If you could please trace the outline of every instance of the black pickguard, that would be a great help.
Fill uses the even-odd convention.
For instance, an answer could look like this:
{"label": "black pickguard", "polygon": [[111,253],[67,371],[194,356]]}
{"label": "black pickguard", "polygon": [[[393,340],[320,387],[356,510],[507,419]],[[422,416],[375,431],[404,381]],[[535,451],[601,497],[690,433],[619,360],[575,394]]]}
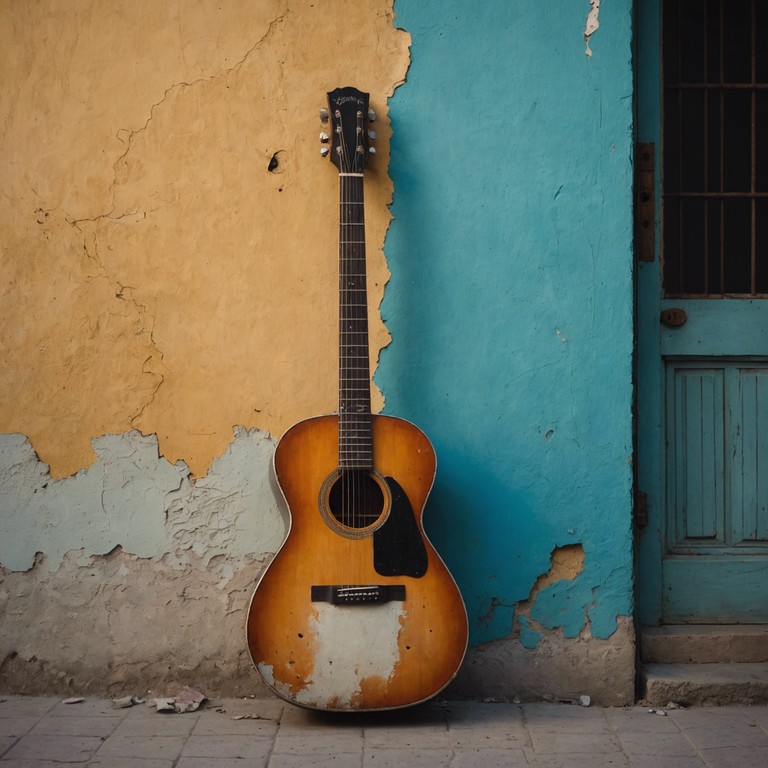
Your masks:
{"label": "black pickguard", "polygon": [[402,576],[421,577],[426,573],[428,564],[426,549],[414,515],[410,501],[401,486],[391,477],[384,478],[391,491],[392,504],[388,520],[373,533],[374,567],[377,573],[384,576]]}

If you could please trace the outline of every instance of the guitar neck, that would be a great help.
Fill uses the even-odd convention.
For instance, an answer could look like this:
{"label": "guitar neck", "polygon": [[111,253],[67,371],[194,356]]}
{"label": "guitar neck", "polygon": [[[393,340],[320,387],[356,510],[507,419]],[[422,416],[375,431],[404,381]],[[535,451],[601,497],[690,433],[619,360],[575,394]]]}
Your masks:
{"label": "guitar neck", "polygon": [[340,178],[339,275],[340,310],[339,320],[339,466],[344,469],[372,469],[371,410],[367,299],[363,173],[341,173]]}

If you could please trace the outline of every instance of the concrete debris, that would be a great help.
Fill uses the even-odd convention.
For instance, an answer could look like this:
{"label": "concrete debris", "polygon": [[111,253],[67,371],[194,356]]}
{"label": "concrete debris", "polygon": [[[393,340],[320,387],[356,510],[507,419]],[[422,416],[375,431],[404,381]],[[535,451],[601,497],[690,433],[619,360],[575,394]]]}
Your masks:
{"label": "concrete debris", "polygon": [[249,714],[237,715],[232,717],[233,720],[270,720],[271,718],[264,717],[260,715],[252,713],[247,713]]}
{"label": "concrete debris", "polygon": [[196,711],[206,699],[203,694],[188,686],[184,686],[175,698],[176,712],[189,712]]}
{"label": "concrete debris", "polygon": [[154,707],[159,712],[176,712],[175,705],[175,698],[156,698],[149,701],[149,706]]}
{"label": "concrete debris", "polygon": [[196,711],[206,699],[203,694],[188,686],[184,686],[175,697],[161,697],[150,700],[147,705],[154,708],[159,712],[166,712],[183,713]]}
{"label": "concrete debris", "polygon": [[648,711],[649,714],[655,714],[661,716],[667,716],[667,712],[662,709],[649,708]]}
{"label": "concrete debris", "polygon": [[127,708],[136,705],[145,703],[145,699],[135,696],[129,696],[111,700],[112,706],[115,708]]}
{"label": "concrete debris", "polygon": [[81,703],[85,700],[84,697],[73,697],[65,699],[61,702],[64,704],[74,704]]}

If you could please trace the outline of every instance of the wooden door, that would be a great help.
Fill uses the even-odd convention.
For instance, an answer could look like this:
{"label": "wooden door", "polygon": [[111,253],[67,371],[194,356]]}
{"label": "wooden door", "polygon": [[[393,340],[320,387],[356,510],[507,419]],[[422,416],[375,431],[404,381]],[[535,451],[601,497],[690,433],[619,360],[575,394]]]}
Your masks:
{"label": "wooden door", "polygon": [[638,7],[638,137],[655,172],[655,246],[639,255],[638,271],[638,489],[647,494],[648,524],[639,531],[639,614],[643,623],[719,623],[768,622],[768,3],[758,0],[640,0]]}

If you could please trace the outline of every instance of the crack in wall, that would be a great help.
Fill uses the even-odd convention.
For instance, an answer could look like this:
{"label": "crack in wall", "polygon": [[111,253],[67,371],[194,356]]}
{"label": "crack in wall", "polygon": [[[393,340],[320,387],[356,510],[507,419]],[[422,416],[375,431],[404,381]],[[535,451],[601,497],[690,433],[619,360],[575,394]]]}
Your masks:
{"label": "crack in wall", "polygon": [[[19,406],[2,413],[2,430],[28,434],[55,477],[64,477],[92,464],[91,438],[135,429],[160,436],[162,456],[186,462],[201,477],[229,440],[233,423],[280,433],[299,419],[334,408],[338,375],[332,360],[337,291],[335,227],[329,223],[337,208],[327,193],[334,190],[335,175],[317,161],[316,133],[307,129],[306,106],[349,77],[349,60],[378,113],[379,151],[366,182],[371,354],[374,361],[387,333],[376,307],[388,275],[381,248],[388,223],[392,185],[387,173],[389,129],[385,99],[408,68],[408,34],[392,27],[391,0],[323,7],[309,0],[269,0],[254,10],[239,0],[243,17],[225,15],[217,4],[199,3],[190,23],[169,13],[134,14],[109,51],[108,35],[81,35],[77,52],[69,44],[83,29],[114,30],[114,11],[107,5],[85,19],[77,14],[62,21],[65,29],[29,37],[26,46],[50,52],[27,65],[38,87],[37,110],[61,119],[41,123],[42,140],[53,123],[50,158],[23,164],[30,169],[10,195],[27,228],[13,227],[11,250],[19,252],[20,291],[30,298],[2,315],[22,338],[14,362]],[[125,82],[126,65],[133,61],[141,68],[142,85]],[[160,18],[183,23],[180,43],[158,22]],[[212,17],[216,34],[197,38],[200,21]],[[81,95],[75,118],[63,106],[75,92]],[[59,323],[50,318],[54,299],[63,309]],[[383,398],[373,385],[374,409],[379,410]],[[327,57],[328,40],[344,55]],[[167,64],[150,72],[148,60]],[[23,196],[35,189],[33,207]],[[223,48],[214,48],[208,38],[222,40]],[[263,172],[272,157],[278,166]],[[115,101],[102,98],[112,88]]]}

